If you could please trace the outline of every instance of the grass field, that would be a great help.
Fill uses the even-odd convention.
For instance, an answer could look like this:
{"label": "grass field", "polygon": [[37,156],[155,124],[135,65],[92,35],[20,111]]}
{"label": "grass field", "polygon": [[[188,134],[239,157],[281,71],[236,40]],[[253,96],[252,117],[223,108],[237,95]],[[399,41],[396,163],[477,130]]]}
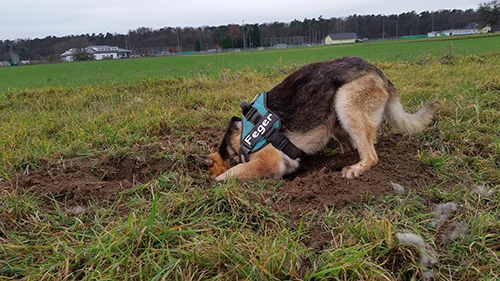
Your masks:
{"label": "grass field", "polygon": [[[417,42],[391,42],[291,50],[48,65],[0,69],[0,194],[0,278],[6,280],[281,280],[418,280],[432,277],[436,280],[498,280],[500,276],[500,62],[499,41],[497,37]],[[378,196],[368,193],[342,206],[324,206],[298,213],[291,208],[293,199],[282,189],[294,183],[296,179],[214,182],[185,156],[213,151],[230,116],[239,114],[239,102],[274,86],[303,63],[342,55],[363,56],[374,62],[399,89],[402,102],[407,111],[413,112],[426,102],[439,103],[434,124],[424,133],[414,136],[399,135],[385,128],[381,132],[379,147],[388,142],[411,163],[417,162],[423,172],[404,185],[408,193],[399,196],[391,192]],[[437,225],[434,204],[455,202],[459,207]],[[402,243],[397,233],[419,234],[426,243],[427,250]],[[158,164],[158,172],[145,180],[129,178],[133,172],[154,168]],[[437,261],[426,266],[421,260],[432,251]],[[396,166],[386,180],[404,179]],[[320,153],[324,159],[337,155],[333,147]]]}
{"label": "grass field", "polygon": [[101,61],[28,66],[5,68],[0,68],[0,92],[4,92],[10,89],[32,89],[50,86],[72,87],[82,85],[114,84],[118,85],[134,83],[144,79],[153,78],[176,77],[195,77],[201,75],[207,75],[211,77],[218,77],[223,69],[228,69],[234,72],[245,68],[265,70],[269,67],[289,66],[293,64],[303,64],[343,56],[358,56],[372,61],[401,62],[417,60],[419,56],[425,56],[429,55],[438,56],[447,51],[453,43],[453,53],[458,56],[469,55],[492,50],[500,50],[500,36],[479,37],[475,36],[469,37],[439,38],[428,40],[409,40],[386,41],[306,48],[265,51],[258,51],[204,55],[178,56],[112,61]]}

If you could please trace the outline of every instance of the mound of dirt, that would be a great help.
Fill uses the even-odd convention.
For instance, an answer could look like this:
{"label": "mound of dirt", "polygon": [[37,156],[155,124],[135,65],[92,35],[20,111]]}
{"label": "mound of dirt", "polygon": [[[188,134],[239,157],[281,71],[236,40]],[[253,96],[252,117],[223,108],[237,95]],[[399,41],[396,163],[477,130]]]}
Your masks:
{"label": "mound of dirt", "polygon": [[278,191],[282,198],[276,202],[270,202],[271,207],[280,212],[288,212],[293,218],[298,219],[303,214],[324,206],[340,208],[351,202],[361,202],[364,196],[373,196],[377,198],[394,192],[390,185],[390,181],[401,184],[408,189],[417,187],[424,178],[427,183],[439,181],[431,173],[424,169],[418,159],[418,151],[422,149],[419,143],[411,142],[408,136],[391,134],[381,137],[376,145],[376,150],[379,157],[379,163],[370,170],[356,179],[348,180],[341,176],[341,171],[343,167],[356,163],[359,158],[357,152],[353,151],[343,154],[338,153],[333,155],[317,155],[304,158],[298,171],[286,177],[284,184],[280,186]]}
{"label": "mound of dirt", "polygon": [[173,164],[165,160],[145,160],[129,158],[113,159],[103,157],[98,159],[89,159],[79,158],[62,160],[44,165],[44,166],[36,171],[26,175],[16,175],[11,181],[10,186],[4,186],[4,189],[13,188],[18,188],[38,194],[42,194],[61,202],[67,206],[76,205],[85,205],[90,201],[95,199],[100,200],[111,201],[115,200],[118,192],[149,181],[155,177],[159,172],[169,170]]}

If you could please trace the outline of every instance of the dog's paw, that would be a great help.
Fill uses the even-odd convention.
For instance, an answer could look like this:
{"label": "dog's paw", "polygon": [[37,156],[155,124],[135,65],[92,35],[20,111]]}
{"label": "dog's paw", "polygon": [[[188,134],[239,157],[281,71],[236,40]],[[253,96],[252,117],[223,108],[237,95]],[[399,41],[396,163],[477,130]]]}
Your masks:
{"label": "dog's paw", "polygon": [[215,178],[215,180],[221,182],[219,181],[223,181],[226,180],[227,176],[226,173],[224,173],[220,175]]}
{"label": "dog's paw", "polygon": [[345,167],[343,168],[341,174],[342,172],[342,177],[349,179],[352,179],[360,176],[364,171],[363,167],[359,164],[356,164],[351,166]]}

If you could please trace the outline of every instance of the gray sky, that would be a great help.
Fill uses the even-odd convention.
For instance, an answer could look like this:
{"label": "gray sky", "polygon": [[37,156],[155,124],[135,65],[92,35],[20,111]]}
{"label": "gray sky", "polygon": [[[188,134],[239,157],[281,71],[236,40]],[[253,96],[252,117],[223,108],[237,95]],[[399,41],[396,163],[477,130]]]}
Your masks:
{"label": "gray sky", "polygon": [[167,26],[176,27],[231,24],[241,24],[243,19],[246,23],[259,23],[279,21],[289,22],[294,19],[317,18],[321,15],[325,18],[345,16],[356,14],[389,14],[405,12],[414,10],[418,13],[427,10],[477,8],[478,4],[487,0],[415,0],[411,1],[397,0],[381,0],[377,1],[367,0],[276,0],[272,1],[260,0],[235,1],[221,0],[171,0],[167,1],[153,0],[45,0],[0,0],[1,13],[0,20],[0,40],[22,38],[43,38],[50,35],[55,36],[113,32],[125,33],[130,29],[135,29],[142,26],[146,27],[159,28]]}

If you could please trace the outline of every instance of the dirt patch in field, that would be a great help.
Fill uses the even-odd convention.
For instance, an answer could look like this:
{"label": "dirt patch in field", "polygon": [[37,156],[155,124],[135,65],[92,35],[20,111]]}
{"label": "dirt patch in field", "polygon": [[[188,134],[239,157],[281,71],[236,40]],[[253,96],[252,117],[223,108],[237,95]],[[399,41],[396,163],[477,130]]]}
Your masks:
{"label": "dirt patch in field", "polygon": [[3,189],[11,189],[15,188],[20,189],[25,192],[32,192],[36,194],[41,194],[48,199],[53,199],[67,206],[84,205],[93,200],[106,201],[112,201],[116,199],[119,192],[130,188],[139,184],[147,183],[162,171],[169,170],[173,164],[165,160],[145,159],[129,157],[125,157],[117,159],[103,157],[98,159],[86,159],[82,158],[66,159],[46,164],[38,170],[25,175],[17,175],[11,179],[10,184],[4,184]]}
{"label": "dirt patch in field", "polygon": [[[347,180],[341,177],[341,168],[358,162],[358,156],[355,150],[344,154],[338,153],[327,155],[322,153],[304,158],[298,171],[285,177],[283,184],[279,187],[277,193],[270,190],[265,193],[261,203],[272,206],[278,212],[290,214],[291,220],[297,222],[304,213],[323,208],[324,206],[340,208],[351,202],[360,202],[367,196],[379,197],[393,192],[390,181],[401,184],[408,189],[416,188],[421,182],[432,183],[438,182],[437,178],[424,168],[418,160],[418,152],[423,146],[418,138],[388,133],[381,134],[376,147],[380,163],[357,179]],[[119,193],[136,185],[149,182],[156,177],[159,173],[177,169],[170,160],[162,159],[153,159],[149,157],[127,156],[117,159],[103,157],[95,159],[86,159],[80,158],[60,160],[42,165],[38,170],[25,175],[17,175],[12,178],[10,183],[0,183],[0,190],[7,190],[15,188],[42,195],[47,198],[55,200],[69,206],[88,204],[89,201],[114,201]],[[199,130],[204,133],[196,134],[181,141],[177,136],[164,136],[159,142],[133,148],[133,155],[153,155],[161,150],[170,149],[178,144],[185,142],[198,146],[210,151],[216,151],[225,129],[207,129]],[[187,161],[187,171],[196,171],[200,169],[199,165]],[[199,180],[210,186],[214,182],[205,178]],[[333,142],[330,147],[336,147]]]}
{"label": "dirt patch in field", "polygon": [[[103,156],[98,158],[78,158],[51,160],[41,163],[37,169],[24,174],[18,173],[11,177],[9,182],[0,182],[0,194],[17,190],[22,193],[27,192],[41,195],[48,202],[56,201],[67,207],[87,205],[95,200],[101,203],[114,202],[120,193],[137,185],[144,184],[153,180],[161,173],[179,169],[173,160],[155,157],[161,151],[173,151],[178,144],[181,149],[187,142],[209,150],[214,150],[218,145],[219,139],[224,133],[224,129],[214,129],[202,128],[199,135],[181,137],[174,135],[162,135],[158,141],[140,145],[133,145],[130,150],[131,154],[118,158],[111,158]],[[188,163],[188,170],[193,170],[192,163]],[[52,204],[46,204],[47,209],[52,209]]]}
{"label": "dirt patch in field", "polygon": [[341,171],[343,167],[356,163],[359,159],[357,152],[353,151],[344,154],[338,153],[331,155],[321,154],[304,158],[298,171],[285,177],[284,184],[279,187],[276,201],[267,201],[276,211],[290,213],[292,220],[298,220],[303,214],[326,206],[340,209],[351,202],[360,202],[369,195],[376,198],[393,193],[393,189],[390,184],[391,181],[402,185],[408,190],[417,188],[422,182],[431,183],[438,183],[438,179],[421,165],[418,158],[418,151],[422,149],[422,145],[413,137],[391,134],[380,137],[376,145],[376,150],[379,157],[379,163],[370,170],[358,178],[350,180],[341,177]]}

